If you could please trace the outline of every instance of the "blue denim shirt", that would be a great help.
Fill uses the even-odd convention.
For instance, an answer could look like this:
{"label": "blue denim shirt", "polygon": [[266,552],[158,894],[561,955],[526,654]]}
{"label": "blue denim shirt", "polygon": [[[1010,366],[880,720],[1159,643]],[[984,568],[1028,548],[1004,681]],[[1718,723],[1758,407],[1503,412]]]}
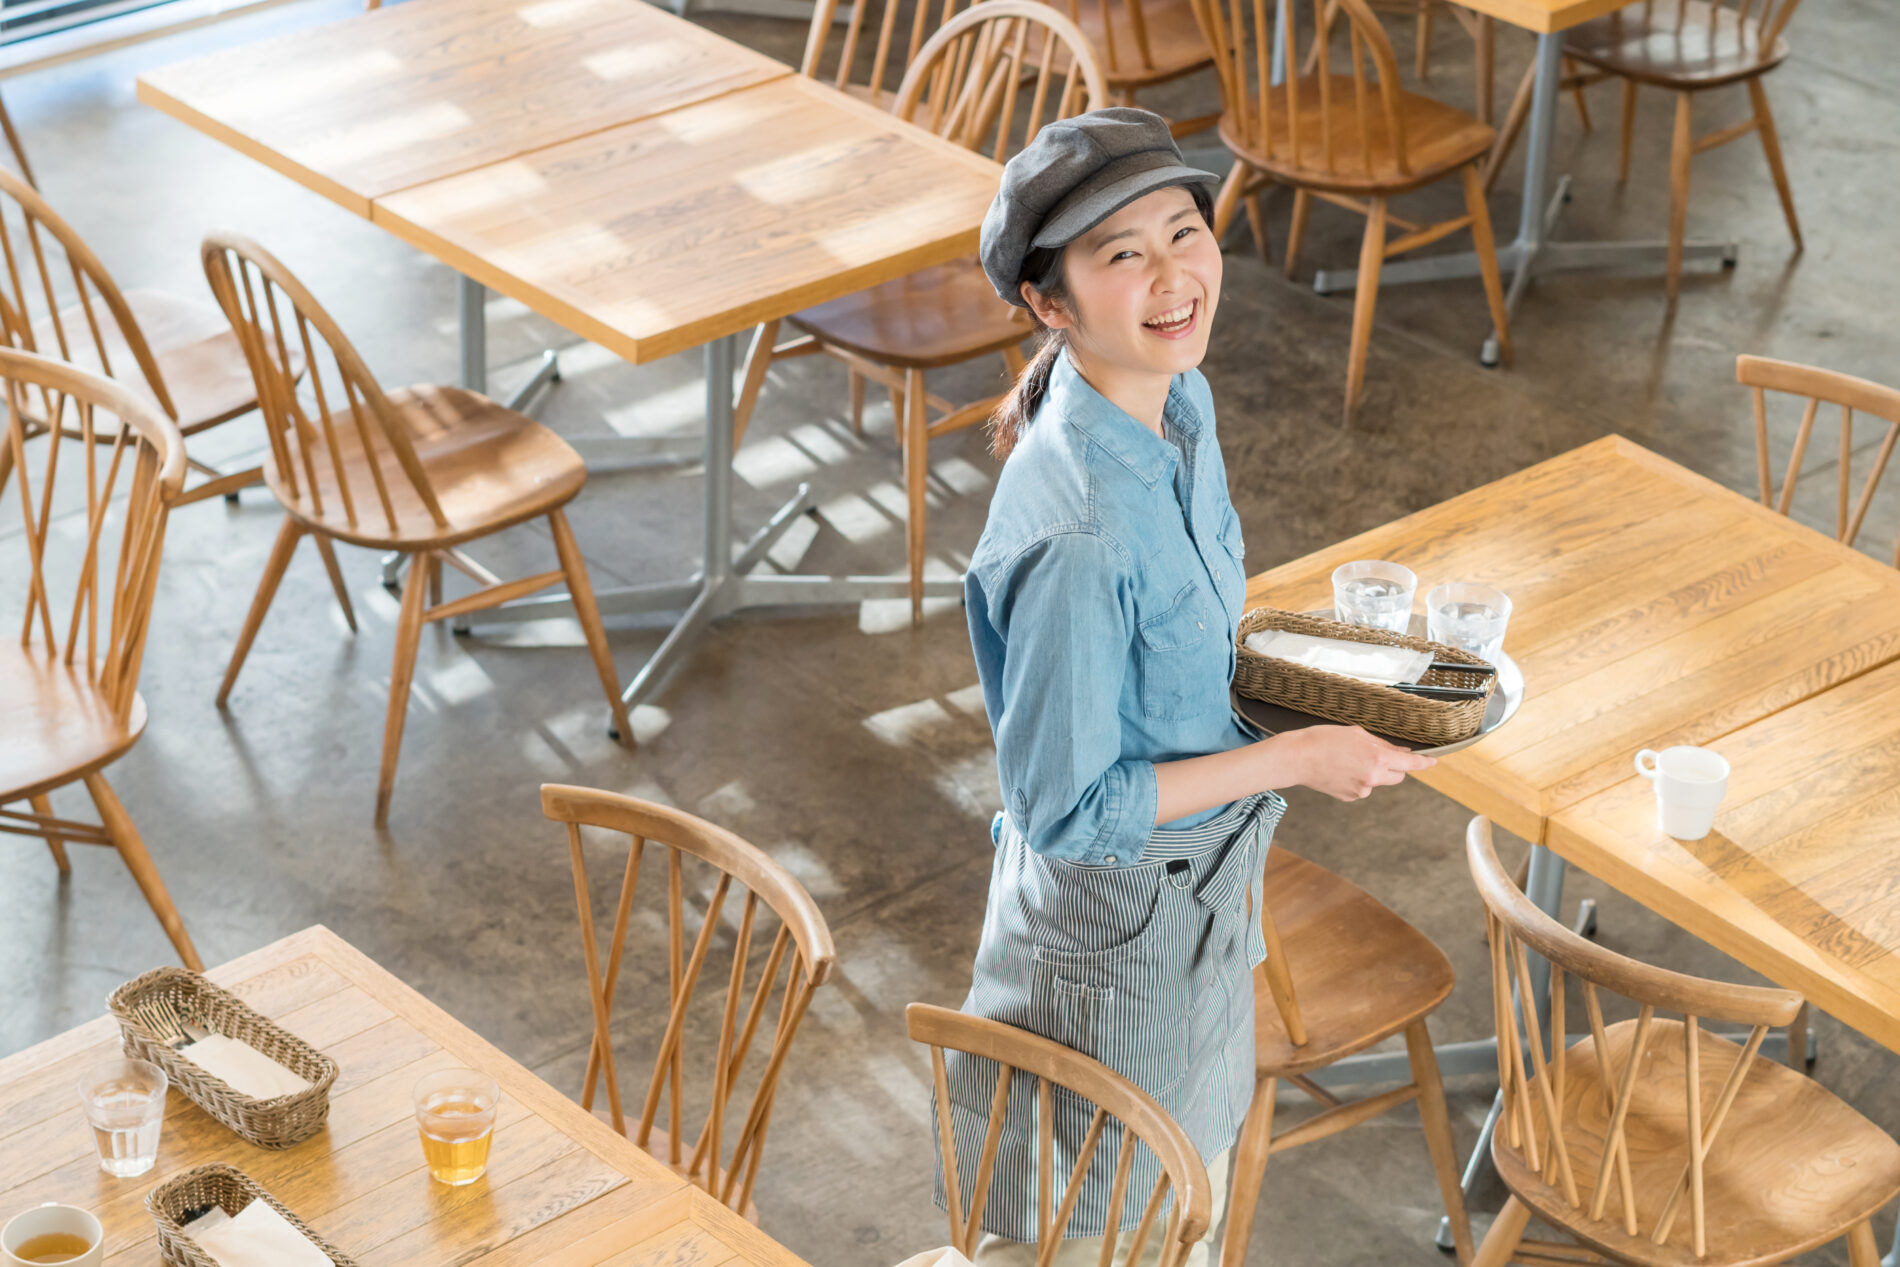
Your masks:
{"label": "blue denim shirt", "polygon": [[[1245,587],[1241,530],[1229,496],[1207,381],[1197,370],[1175,378],[1163,415],[1172,444],[1098,394],[1063,353],[1055,362],[1045,398],[1000,475],[985,529],[966,573],[966,608],[987,714],[995,737],[1003,802],[1014,824],[1035,852],[1086,865],[1129,865],[1138,861],[1157,820],[1155,763],[1225,751],[1251,741],[1230,712],[1229,693]],[[1191,826],[1222,812],[1218,807],[1166,826]]]}

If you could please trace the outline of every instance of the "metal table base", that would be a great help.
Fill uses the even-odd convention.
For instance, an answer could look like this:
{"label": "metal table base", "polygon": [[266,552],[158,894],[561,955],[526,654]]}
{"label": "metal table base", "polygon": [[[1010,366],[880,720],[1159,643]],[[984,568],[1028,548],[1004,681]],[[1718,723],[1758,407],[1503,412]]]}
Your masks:
{"label": "metal table base", "polygon": [[[1551,157],[1562,70],[1563,33],[1539,34],[1532,107],[1529,122],[1523,197],[1516,239],[1497,250],[1500,271],[1512,274],[1506,301],[1507,313],[1513,315],[1532,278],[1558,272],[1663,267],[1668,245],[1662,241],[1558,241],[1551,238],[1569,191],[1570,177],[1564,176],[1552,190]],[[1381,286],[1475,277],[1481,272],[1475,251],[1383,264],[1378,277]],[[1716,259],[1726,268],[1736,263],[1739,248],[1735,242],[1687,242],[1682,255],[1686,261]],[[1322,295],[1355,288],[1358,270],[1320,270],[1314,277],[1314,289]],[[1481,347],[1480,361],[1489,367],[1499,363],[1498,335],[1494,329]]]}

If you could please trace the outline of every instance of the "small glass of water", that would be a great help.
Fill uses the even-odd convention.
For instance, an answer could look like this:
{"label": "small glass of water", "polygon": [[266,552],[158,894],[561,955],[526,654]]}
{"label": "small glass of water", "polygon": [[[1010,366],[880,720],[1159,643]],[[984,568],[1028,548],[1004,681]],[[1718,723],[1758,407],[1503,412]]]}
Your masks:
{"label": "small glass of water", "polygon": [[1512,608],[1511,599],[1495,587],[1473,582],[1442,583],[1427,594],[1428,637],[1433,641],[1472,653],[1493,663],[1501,650]]}
{"label": "small glass of water", "polygon": [[132,1059],[116,1059],[93,1066],[78,1082],[78,1091],[99,1152],[101,1169],[117,1178],[129,1178],[145,1174],[155,1165],[166,1102],[168,1080],[164,1070],[149,1062]]}
{"label": "small glass of water", "polygon": [[1395,563],[1367,560],[1347,563],[1335,569],[1332,578],[1334,590],[1336,618],[1346,623],[1404,634],[1408,632],[1417,579],[1412,571]]}

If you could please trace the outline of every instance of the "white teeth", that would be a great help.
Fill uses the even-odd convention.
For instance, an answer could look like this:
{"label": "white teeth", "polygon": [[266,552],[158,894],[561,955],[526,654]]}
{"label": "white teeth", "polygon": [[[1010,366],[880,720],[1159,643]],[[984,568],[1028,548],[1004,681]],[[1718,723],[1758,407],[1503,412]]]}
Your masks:
{"label": "white teeth", "polygon": [[1142,324],[1152,327],[1179,324],[1190,318],[1195,307],[1191,303],[1149,319]]}

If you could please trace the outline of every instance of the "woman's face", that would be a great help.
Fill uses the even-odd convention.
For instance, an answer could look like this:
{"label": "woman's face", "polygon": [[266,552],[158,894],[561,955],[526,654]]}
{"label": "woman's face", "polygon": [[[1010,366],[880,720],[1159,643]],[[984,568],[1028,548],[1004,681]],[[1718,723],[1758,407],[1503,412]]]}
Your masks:
{"label": "woman's face", "polygon": [[1211,323],[1220,296],[1222,254],[1192,195],[1183,187],[1169,187],[1144,196],[1102,222],[1063,250],[1063,275],[1070,301],[1065,313],[1025,284],[1023,293],[1046,326],[1068,329],[1070,342],[1085,364],[1118,371],[1172,376],[1197,367],[1205,355]]}

